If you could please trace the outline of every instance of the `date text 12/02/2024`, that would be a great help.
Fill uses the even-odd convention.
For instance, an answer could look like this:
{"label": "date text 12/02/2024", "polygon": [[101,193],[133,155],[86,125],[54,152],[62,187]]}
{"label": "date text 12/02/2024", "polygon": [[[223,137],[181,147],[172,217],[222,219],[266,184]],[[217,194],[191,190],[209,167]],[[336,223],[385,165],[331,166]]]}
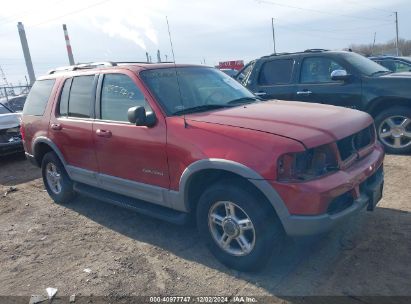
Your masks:
{"label": "date text 12/02/2024", "polygon": [[150,297],[149,300],[150,303],[258,303],[258,301],[255,297],[241,296],[228,297],[222,296],[198,296],[194,297],[184,296],[178,297],[180,296],[167,296],[165,297]]}

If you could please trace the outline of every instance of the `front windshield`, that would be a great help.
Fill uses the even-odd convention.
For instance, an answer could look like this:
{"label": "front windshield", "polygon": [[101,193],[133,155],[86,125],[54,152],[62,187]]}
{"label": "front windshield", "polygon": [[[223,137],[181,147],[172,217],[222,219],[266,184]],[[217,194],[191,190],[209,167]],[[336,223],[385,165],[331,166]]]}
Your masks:
{"label": "front windshield", "polygon": [[198,67],[177,67],[175,68],[164,68],[144,71],[140,74],[152,93],[154,94],[165,110],[168,115],[176,115],[190,112],[189,109],[196,109],[205,110],[213,108],[232,106],[257,100],[255,96],[235,80],[224,73],[214,68]]}
{"label": "front windshield", "polygon": [[390,73],[390,70],[389,70],[381,65],[365,57],[356,53],[351,52],[345,54],[345,59],[359,71],[363,74],[367,76],[373,76],[380,73],[382,74],[386,73]]}
{"label": "front windshield", "polygon": [[7,114],[11,113],[1,102],[0,105],[0,114]]}

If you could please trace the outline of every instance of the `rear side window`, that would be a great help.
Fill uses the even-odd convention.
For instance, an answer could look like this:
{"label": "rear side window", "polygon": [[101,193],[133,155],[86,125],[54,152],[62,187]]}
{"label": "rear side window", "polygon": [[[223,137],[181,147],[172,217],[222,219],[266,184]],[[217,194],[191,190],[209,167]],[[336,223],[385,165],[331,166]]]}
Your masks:
{"label": "rear side window", "polygon": [[56,80],[52,79],[50,80],[42,80],[36,81],[31,89],[26,101],[25,106],[24,104],[23,114],[27,115],[42,116],[44,113],[46,107],[53,87]]}
{"label": "rear side window", "polygon": [[94,99],[93,93],[93,89],[94,75],[89,76],[82,76],[74,77],[72,81],[71,89],[69,98],[68,111],[68,116],[74,117],[85,118],[89,118],[90,114],[91,104]]}
{"label": "rear side window", "polygon": [[289,84],[291,81],[293,66],[294,61],[291,59],[278,59],[276,60],[269,61],[263,64],[259,77],[259,84],[262,85]]}

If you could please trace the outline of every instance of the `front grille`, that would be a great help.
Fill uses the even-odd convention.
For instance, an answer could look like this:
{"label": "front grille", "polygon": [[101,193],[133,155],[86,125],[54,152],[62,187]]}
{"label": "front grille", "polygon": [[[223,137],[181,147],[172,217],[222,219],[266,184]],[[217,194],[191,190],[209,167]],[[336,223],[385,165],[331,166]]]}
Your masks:
{"label": "front grille", "polygon": [[375,134],[374,126],[372,123],[370,126],[356,133],[337,141],[337,144],[341,159],[344,161],[348,159],[358,151],[366,147],[374,142]]}

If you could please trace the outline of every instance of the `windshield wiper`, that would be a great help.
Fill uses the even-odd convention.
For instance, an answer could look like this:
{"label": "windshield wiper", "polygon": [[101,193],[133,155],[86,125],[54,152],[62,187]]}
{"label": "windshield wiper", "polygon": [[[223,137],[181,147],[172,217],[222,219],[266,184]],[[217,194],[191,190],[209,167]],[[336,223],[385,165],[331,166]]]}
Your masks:
{"label": "windshield wiper", "polygon": [[233,107],[226,104],[204,104],[206,105],[201,105],[189,108],[188,108],[174,112],[173,115],[179,115],[193,113],[206,111],[215,109]]}
{"label": "windshield wiper", "polygon": [[261,98],[257,97],[241,97],[243,98],[238,98],[230,101],[226,104],[241,104],[248,103],[256,101],[258,101],[262,100]]}

